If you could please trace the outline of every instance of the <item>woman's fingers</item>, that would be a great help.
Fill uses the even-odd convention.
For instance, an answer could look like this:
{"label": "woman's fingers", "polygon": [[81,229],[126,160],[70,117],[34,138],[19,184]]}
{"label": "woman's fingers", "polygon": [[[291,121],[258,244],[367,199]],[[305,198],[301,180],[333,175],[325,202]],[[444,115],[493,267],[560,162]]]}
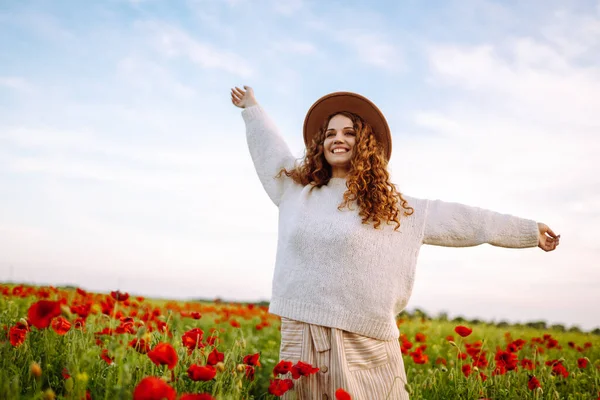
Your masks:
{"label": "woman's fingers", "polygon": [[257,103],[254,98],[253,89],[245,84],[244,87],[245,91],[238,87],[237,86],[231,89],[232,102],[237,106],[244,108],[253,105]]}
{"label": "woman's fingers", "polygon": [[232,89],[231,95],[232,97],[232,99],[234,99],[238,102],[242,101],[243,95],[241,95]]}
{"label": "woman's fingers", "polygon": [[241,97],[243,97],[245,94],[246,93],[239,88],[237,86],[235,89],[237,94]]}
{"label": "woman's fingers", "polygon": [[546,228],[546,232],[551,236],[554,238],[558,237],[557,236],[547,225]]}

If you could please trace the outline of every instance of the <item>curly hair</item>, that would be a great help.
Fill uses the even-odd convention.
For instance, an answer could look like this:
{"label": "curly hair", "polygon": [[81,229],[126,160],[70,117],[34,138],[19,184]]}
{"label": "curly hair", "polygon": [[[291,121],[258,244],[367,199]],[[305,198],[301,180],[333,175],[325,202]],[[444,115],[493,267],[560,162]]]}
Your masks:
{"label": "curly hair", "polygon": [[389,174],[387,170],[387,161],[382,148],[378,145],[370,125],[358,115],[350,112],[342,111],[330,115],[324,122],[310,144],[306,149],[303,162],[289,171],[285,168],[281,169],[277,177],[284,173],[298,183],[304,186],[312,184],[311,192],[315,187],[327,185],[332,176],[332,168],[325,158],[324,145],[325,135],[330,119],[336,115],[343,115],[351,119],[356,133],[356,141],[351,161],[351,165],[347,178],[347,189],[343,196],[343,202],[337,207],[340,211],[343,207],[348,207],[350,202],[355,201],[360,209],[359,215],[364,225],[372,221],[376,230],[380,225],[382,220],[386,220],[388,224],[392,221],[397,224],[394,230],[400,228],[398,203],[405,210],[403,215],[408,216],[414,212],[413,208],[409,206],[401,193],[397,192],[395,186],[389,182]]}

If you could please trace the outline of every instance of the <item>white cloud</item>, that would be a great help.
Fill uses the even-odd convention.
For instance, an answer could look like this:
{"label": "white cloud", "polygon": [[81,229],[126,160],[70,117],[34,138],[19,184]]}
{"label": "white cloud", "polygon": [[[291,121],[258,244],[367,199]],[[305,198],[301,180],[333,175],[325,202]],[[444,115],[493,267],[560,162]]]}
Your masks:
{"label": "white cloud", "polygon": [[354,48],[362,62],[371,65],[393,71],[398,71],[404,69],[405,65],[400,53],[398,46],[393,44],[381,35],[373,33],[349,33],[346,37]]}
{"label": "white cloud", "polygon": [[[551,49],[530,39],[523,39],[512,42],[514,62],[501,57],[492,45],[469,46],[439,45],[430,47],[428,52],[430,64],[436,81],[481,94],[500,96],[504,106],[509,107],[515,112],[521,107],[527,107],[530,116],[542,120],[551,120],[557,123],[577,126],[600,127],[597,110],[600,106],[600,69],[577,68],[559,56]],[[536,52],[523,51],[534,48]]]}
{"label": "white cloud", "polygon": [[345,25],[333,25],[327,20],[328,16],[314,15],[305,17],[307,27],[325,40],[330,40],[343,45],[353,50],[358,62],[389,71],[404,71],[406,66],[401,47],[402,40],[395,38],[390,38],[388,34],[377,25],[381,16],[374,14],[363,15],[351,10],[345,10],[344,16],[336,15],[335,19],[343,20],[345,18],[349,20],[360,19],[364,23],[359,27],[349,28]]}
{"label": "white cloud", "polygon": [[554,11],[552,21],[541,29],[541,34],[564,55],[569,58],[578,58],[587,55],[595,54],[592,60],[597,62],[599,58],[598,51],[600,47],[600,15],[586,14],[585,13],[575,14],[567,10]]}
{"label": "white cloud", "polygon": [[194,38],[179,28],[166,24],[155,22],[145,22],[138,24],[142,29],[150,33],[155,47],[161,54],[169,58],[183,57],[204,68],[213,69],[217,69],[245,78],[253,76],[254,72],[248,61],[243,57],[231,51],[220,49],[209,43],[198,40]]}
{"label": "white cloud", "polygon": [[155,62],[147,60],[134,56],[130,56],[120,61],[118,65],[118,72],[123,76],[125,84],[133,86],[136,90],[150,94],[157,90],[176,97],[187,98],[193,97],[196,93],[195,89],[178,81],[169,71]]}

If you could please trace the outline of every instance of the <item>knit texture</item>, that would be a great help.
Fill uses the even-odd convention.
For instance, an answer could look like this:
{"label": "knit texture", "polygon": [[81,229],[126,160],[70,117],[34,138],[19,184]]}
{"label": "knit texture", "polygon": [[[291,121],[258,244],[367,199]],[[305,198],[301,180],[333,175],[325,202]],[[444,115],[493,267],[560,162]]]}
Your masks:
{"label": "knit texture", "polygon": [[394,317],[406,307],[412,291],[418,254],[422,244],[458,247],[474,246],[486,243],[496,246],[515,248],[535,247],[539,243],[537,222],[457,203],[419,199],[402,194],[414,211],[410,216],[400,215],[400,228],[394,232],[396,224],[383,222],[377,230],[371,224],[363,224],[356,203],[351,203],[351,209],[337,210],[347,189],[345,178],[333,178],[324,186],[310,190],[313,185],[301,186],[283,173],[279,178],[275,177],[283,166],[290,170],[295,166],[295,159],[275,125],[259,104],[243,109],[242,116],[246,125],[246,137],[251,156],[258,176],[268,196],[279,209],[277,252],[269,311],[274,314],[303,322],[336,328],[383,340],[396,339],[400,335]]}

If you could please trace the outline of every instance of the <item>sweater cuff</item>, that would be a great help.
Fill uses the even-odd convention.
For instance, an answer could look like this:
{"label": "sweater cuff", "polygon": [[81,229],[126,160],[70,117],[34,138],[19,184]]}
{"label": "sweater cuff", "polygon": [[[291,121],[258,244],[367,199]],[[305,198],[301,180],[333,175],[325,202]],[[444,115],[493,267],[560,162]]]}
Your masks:
{"label": "sweater cuff", "polygon": [[537,247],[539,242],[539,229],[536,221],[525,219],[523,219],[520,224],[521,238],[520,242],[522,248],[533,247]]}
{"label": "sweater cuff", "polygon": [[259,118],[263,115],[263,110],[259,104],[257,104],[252,106],[244,108],[241,113],[243,118],[246,123],[250,122]]}

